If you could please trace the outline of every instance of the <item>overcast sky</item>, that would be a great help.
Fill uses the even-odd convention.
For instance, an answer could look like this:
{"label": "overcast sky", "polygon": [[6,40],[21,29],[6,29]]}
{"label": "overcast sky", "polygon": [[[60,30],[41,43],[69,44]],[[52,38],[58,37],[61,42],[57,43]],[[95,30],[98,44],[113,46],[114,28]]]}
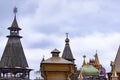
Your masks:
{"label": "overcast sky", "polygon": [[9,30],[6,29],[11,26],[13,19],[14,16],[13,11],[15,5],[18,9],[17,18],[18,24],[22,29],[22,31],[20,31],[20,35],[24,36],[21,40],[28,63],[30,68],[35,69],[32,73],[33,75],[34,71],[39,70],[39,66],[42,58],[44,55],[46,60],[47,58],[51,57],[51,56],[50,52],[55,48],[56,48],[61,51],[60,57],[61,56],[65,45],[65,41],[64,41],[66,37],[65,32],[69,33],[70,45],[73,55],[76,60],[76,64],[78,68],[78,70],[81,66],[83,60],[82,56],[85,55],[87,56],[86,59],[88,63],[89,59],[93,59],[97,49],[100,62],[107,70],[109,72],[111,68],[110,67],[110,61],[114,61],[120,42],[120,4],[119,6],[120,0],[67,0],[0,0],[0,52],[0,56],[2,56],[7,40],[6,35],[9,35]]}

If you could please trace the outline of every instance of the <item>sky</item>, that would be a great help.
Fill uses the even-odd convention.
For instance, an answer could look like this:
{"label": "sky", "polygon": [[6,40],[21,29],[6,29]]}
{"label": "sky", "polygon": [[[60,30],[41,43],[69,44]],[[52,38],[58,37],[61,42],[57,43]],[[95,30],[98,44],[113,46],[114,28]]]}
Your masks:
{"label": "sky", "polygon": [[17,19],[17,20],[19,27],[23,29],[20,31],[20,35],[24,37],[21,40],[27,60],[30,68],[35,69],[32,72],[32,78],[36,77],[34,75],[33,77],[34,72],[38,70],[39,70],[39,65],[44,55],[46,60],[47,59],[51,57],[51,51],[56,48],[61,51],[60,55],[61,57],[65,44],[66,33],[69,33],[70,45],[73,55],[76,60],[75,62],[77,66],[78,69],[80,69],[83,59],[83,55],[86,55],[86,60],[88,63],[89,59],[93,59],[97,49],[98,56],[101,64],[106,68],[106,69],[108,73],[111,69],[110,65],[110,61],[114,61],[120,42],[120,26],[120,4],[119,6],[120,0],[67,0],[0,0],[0,52],[0,56],[2,56],[7,40],[6,36],[9,35],[9,30],[6,29],[11,26],[14,16],[13,9],[15,6],[18,8]]}

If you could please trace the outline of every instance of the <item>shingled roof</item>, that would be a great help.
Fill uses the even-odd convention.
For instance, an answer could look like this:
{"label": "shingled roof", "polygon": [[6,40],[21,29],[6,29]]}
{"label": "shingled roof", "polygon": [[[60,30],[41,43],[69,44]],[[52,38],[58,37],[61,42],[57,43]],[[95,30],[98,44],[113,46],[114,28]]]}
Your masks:
{"label": "shingled roof", "polygon": [[16,14],[13,21],[13,22],[11,26],[12,27],[7,28],[10,30],[14,30],[12,29],[16,30],[15,29],[21,30],[21,28],[19,28],[16,18]]}
{"label": "shingled roof", "polygon": [[56,49],[55,49],[51,52],[52,56],[52,57],[42,62],[42,63],[46,63],[57,64],[74,64],[72,62],[67,60],[60,57],[59,56],[60,51]]}
{"label": "shingled roof", "polygon": [[6,37],[8,37],[8,42],[7,43],[1,59],[0,66],[0,67],[4,68],[3,67],[15,68],[16,67],[22,67],[23,68],[28,67],[28,64],[26,58],[24,54],[23,48],[20,40],[21,36],[19,36],[19,30],[21,30],[18,26],[16,18],[16,14],[13,21],[13,22],[11,26],[12,27],[7,28],[10,30],[10,35]]}
{"label": "shingled roof", "polygon": [[65,47],[65,49],[64,47],[62,58],[63,58],[67,60],[72,61],[74,63],[75,58],[74,60],[73,56],[69,43],[70,40],[68,38],[68,34],[66,39],[65,40],[65,44],[66,42]]}

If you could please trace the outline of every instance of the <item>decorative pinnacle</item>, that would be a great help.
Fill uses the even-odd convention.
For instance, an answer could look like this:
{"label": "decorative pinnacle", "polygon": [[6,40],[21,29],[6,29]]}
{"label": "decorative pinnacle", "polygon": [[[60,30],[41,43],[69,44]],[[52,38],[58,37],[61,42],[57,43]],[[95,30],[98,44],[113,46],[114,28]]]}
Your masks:
{"label": "decorative pinnacle", "polygon": [[86,55],[83,55],[84,60],[86,57]]}
{"label": "decorative pinnacle", "polygon": [[16,16],[17,11],[18,13],[17,7],[14,7],[13,11]]}
{"label": "decorative pinnacle", "polygon": [[68,33],[66,33],[66,41],[65,39],[66,44],[69,44]]}
{"label": "decorative pinnacle", "polygon": [[96,54],[93,56],[96,57],[99,55],[97,54],[98,52],[96,49]]}
{"label": "decorative pinnacle", "polygon": [[82,66],[82,68],[85,64],[86,66],[86,60],[85,62],[86,55],[83,55],[84,60]]}
{"label": "decorative pinnacle", "polygon": [[66,38],[68,38],[68,33],[66,33]]}

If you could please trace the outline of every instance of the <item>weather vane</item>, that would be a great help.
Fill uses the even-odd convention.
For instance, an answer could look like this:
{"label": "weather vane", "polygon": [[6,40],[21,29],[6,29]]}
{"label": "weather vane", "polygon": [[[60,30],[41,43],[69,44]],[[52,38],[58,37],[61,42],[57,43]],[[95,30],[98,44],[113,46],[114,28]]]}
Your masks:
{"label": "weather vane", "polygon": [[13,11],[16,16],[17,11],[18,13],[17,6],[16,8],[15,6]]}

